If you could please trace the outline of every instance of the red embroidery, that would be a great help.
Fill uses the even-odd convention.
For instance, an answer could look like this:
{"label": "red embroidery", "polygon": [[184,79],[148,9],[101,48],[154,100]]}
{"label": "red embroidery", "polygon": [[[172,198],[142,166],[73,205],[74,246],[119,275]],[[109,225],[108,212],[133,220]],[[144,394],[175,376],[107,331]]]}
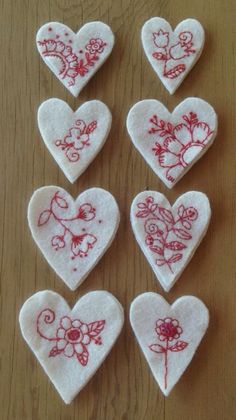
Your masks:
{"label": "red embroidery", "polygon": [[213,132],[207,123],[199,120],[197,114],[191,111],[188,115],[183,115],[182,118],[184,122],[181,122],[174,126],[170,123],[158,118],[157,115],[153,115],[149,120],[152,125],[148,132],[150,135],[157,134],[157,140],[152,150],[158,158],[158,163],[161,167],[166,169],[165,174],[167,180],[174,182],[183,169],[189,166],[198,153],[205,147],[209,140],[209,139]]}
{"label": "red embroidery", "polygon": [[[58,72],[58,76],[62,79],[67,79],[69,87],[75,85],[75,79],[79,76],[83,77],[89,72],[90,68],[94,66],[99,59],[99,55],[103,53],[104,49],[108,44],[99,38],[93,38],[89,40],[85,47],[85,51],[79,49],[78,53],[74,51],[71,46],[71,40],[66,43],[60,40],[56,40],[50,37],[50,38],[39,41],[38,42],[42,55],[50,59],[57,64]],[[55,36],[55,38],[58,39],[59,35]],[[51,32],[52,28],[47,29]]]}
{"label": "red embroidery", "polygon": [[97,127],[97,121],[93,121],[87,125],[83,120],[79,119],[75,121],[75,125],[69,129],[69,133],[65,136],[63,140],[59,139],[55,141],[55,145],[60,148],[64,151],[66,156],[70,162],[77,162],[80,158],[80,152],[86,147],[90,146],[90,135]]}
{"label": "red embroidery", "polygon": [[83,366],[87,365],[89,357],[88,346],[92,341],[97,345],[102,345],[102,339],[99,335],[104,328],[106,320],[101,320],[89,323],[90,324],[85,323],[78,319],[73,320],[68,316],[64,316],[60,318],[59,326],[53,336],[49,337],[46,333],[48,334],[48,328],[45,334],[42,331],[42,324],[52,324],[55,320],[55,312],[48,308],[41,311],[37,318],[37,333],[44,339],[48,341],[56,342],[55,346],[50,350],[49,357],[54,357],[62,353],[69,358],[76,357],[79,363]]}
{"label": "red embroidery", "polygon": [[183,332],[183,329],[181,328],[177,319],[169,318],[157,319],[155,331],[158,337],[159,341],[165,342],[165,346],[159,343],[150,345],[149,348],[152,351],[158,354],[164,354],[164,379],[165,389],[167,388],[168,368],[168,352],[178,352],[184,350],[188,346],[188,342],[178,340],[174,344],[170,345],[168,344],[171,342],[178,339]]}
{"label": "red embroidery", "polygon": [[172,79],[176,78],[182,73],[186,70],[186,64],[182,63],[175,65],[175,61],[180,61],[189,56],[196,53],[196,50],[192,48],[193,46],[193,36],[192,32],[188,31],[181,32],[178,36],[179,40],[176,44],[170,46],[169,32],[165,32],[161,29],[156,33],[155,31],[153,34],[153,41],[157,49],[152,55],[155,59],[164,63],[163,70],[163,76],[167,78]]}
{"label": "red embroidery", "polygon": [[192,222],[198,218],[198,213],[196,209],[192,207],[185,208],[183,204],[178,207],[177,212],[179,216],[175,219],[171,211],[160,206],[156,203],[154,203],[154,198],[150,196],[145,199],[145,202],[138,203],[137,206],[139,210],[136,214],[136,217],[146,219],[144,222],[145,242],[146,246],[155,254],[159,256],[156,261],[157,266],[162,266],[167,265],[170,271],[173,273],[172,265],[183,258],[183,250],[187,248],[187,244],[185,242],[192,238],[190,231],[192,227]]}
{"label": "red embroidery", "polygon": [[[59,231],[62,232],[55,235],[51,238],[51,244],[55,251],[65,248],[69,243],[72,255],[72,260],[76,257],[87,257],[89,252],[97,241],[97,239],[95,235],[88,233],[81,233],[86,231],[86,229],[82,227],[82,231],[79,235],[73,232],[71,225],[76,221],[81,220],[85,222],[93,220],[96,216],[96,209],[89,203],[85,203],[80,206],[77,213],[74,217],[66,217],[66,213],[69,209],[69,206],[66,200],[61,196],[59,191],[57,191],[52,198],[50,204],[49,208],[40,213],[38,220],[38,226],[41,227],[49,222],[50,218],[53,218],[58,224]],[[62,217],[58,215],[58,209],[65,211],[65,216]]]}

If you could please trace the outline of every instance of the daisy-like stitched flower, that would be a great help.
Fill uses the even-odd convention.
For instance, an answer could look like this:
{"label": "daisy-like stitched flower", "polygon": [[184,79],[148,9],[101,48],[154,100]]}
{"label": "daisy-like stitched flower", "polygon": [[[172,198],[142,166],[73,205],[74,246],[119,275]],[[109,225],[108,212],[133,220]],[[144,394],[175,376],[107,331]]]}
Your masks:
{"label": "daisy-like stitched flower", "polygon": [[155,330],[158,336],[160,341],[166,341],[164,340],[172,341],[179,338],[183,331],[179,324],[178,320],[170,318],[165,318],[163,319],[159,319],[156,323],[156,328]]}
{"label": "daisy-like stitched flower", "polygon": [[[149,349],[155,353],[160,354],[164,354],[164,383],[165,389],[167,388],[168,372],[168,352],[178,352],[184,350],[188,346],[188,342],[178,340],[181,334],[183,333],[183,328],[179,325],[179,321],[170,317],[167,317],[163,319],[158,319],[156,323],[155,330],[156,333],[160,342],[165,342],[165,344],[156,343],[149,346]],[[175,340],[177,340],[174,344],[172,342]]]}
{"label": "daisy-like stitched flower", "polygon": [[86,50],[90,52],[91,54],[102,53],[104,50],[105,45],[106,47],[106,43],[101,40],[103,39],[97,38],[92,38],[86,46]]}
{"label": "daisy-like stitched flower", "polygon": [[78,319],[72,319],[68,316],[63,316],[60,320],[59,327],[57,328],[55,336],[50,337],[43,332],[43,324],[52,324],[55,320],[55,312],[50,309],[45,309],[38,315],[37,322],[37,332],[40,336],[42,338],[50,342],[56,342],[55,346],[50,350],[49,357],[55,357],[60,354],[62,354],[68,358],[76,357],[79,363],[83,366],[87,365],[89,357],[88,347],[92,341],[97,345],[102,345],[102,339],[100,335],[101,332],[104,328],[106,320],[101,320],[89,323],[90,324],[85,323]]}

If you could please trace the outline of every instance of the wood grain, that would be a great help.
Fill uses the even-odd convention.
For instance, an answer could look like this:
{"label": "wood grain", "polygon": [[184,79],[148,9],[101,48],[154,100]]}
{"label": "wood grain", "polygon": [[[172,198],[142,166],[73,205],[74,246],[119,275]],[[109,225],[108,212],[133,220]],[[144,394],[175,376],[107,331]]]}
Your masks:
{"label": "wood grain", "polygon": [[[1,418],[9,420],[82,419],[101,420],[152,420],[234,420],[236,411],[235,396],[236,375],[235,282],[236,265],[235,250],[236,207],[235,198],[236,109],[235,46],[236,32],[235,27],[236,5],[235,0],[176,0],[172,1],[162,0],[100,0],[75,1],[63,0],[1,0],[0,48],[1,52],[0,77],[1,123],[0,207],[1,269],[0,314]],[[115,295],[125,307],[126,315],[125,328],[112,352],[96,375],[70,406],[65,406],[21,337],[18,324],[19,309],[27,297],[39,290],[51,289],[63,295],[72,306],[79,296],[90,290],[106,289]],[[122,215],[119,232],[112,246],[78,291],[70,292],[49,267],[31,238],[26,219],[27,204],[34,190],[42,185],[60,185],[74,196],[88,187],[100,186],[112,192],[118,201]],[[214,145],[171,192],[165,188],[131,144],[125,126],[126,115],[133,103],[145,98],[158,98],[171,110],[187,96],[199,96],[211,103],[219,114],[219,132]],[[156,281],[153,273],[134,240],[129,223],[129,209],[133,196],[146,188],[155,189],[166,194],[172,202],[183,192],[194,189],[207,193],[211,202],[213,215],[208,233],[189,266],[169,294],[165,294]],[[170,396],[165,400],[153,379],[135,340],[128,321],[128,312],[131,299],[145,291],[158,291],[171,302],[181,295],[192,294],[202,299],[209,308],[211,317],[210,328],[190,366]],[[40,103],[51,96],[66,100],[74,110],[87,99],[100,99],[110,107],[113,115],[112,129],[106,144],[101,153],[74,185],[70,185],[43,145],[36,123],[36,112]],[[76,31],[86,21],[101,20],[111,25],[116,37],[116,44],[110,57],[77,99],[73,98],[51,73],[40,58],[35,46],[35,34],[38,27],[49,20],[62,21]],[[163,16],[174,26],[186,17],[193,17],[200,20],[206,30],[206,44],[200,60],[172,98],[158,80],[144,55],[140,41],[140,31],[144,21],[153,16]]]}

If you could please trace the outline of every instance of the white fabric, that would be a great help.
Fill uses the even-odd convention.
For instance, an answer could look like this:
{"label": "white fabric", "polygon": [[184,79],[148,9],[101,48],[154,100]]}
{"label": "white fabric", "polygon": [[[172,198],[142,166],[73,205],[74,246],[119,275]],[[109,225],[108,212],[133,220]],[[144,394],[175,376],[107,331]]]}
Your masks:
{"label": "white fabric", "polygon": [[111,244],[118,228],[120,218],[118,206],[113,196],[108,192],[100,188],[92,188],[85,191],[77,197],[75,201],[66,191],[59,187],[55,186],[48,186],[37,189],[31,198],[28,208],[28,220],[30,229],[33,237],[36,243],[51,266],[67,285],[71,290],[75,290],[87,276],[103,255]]}
{"label": "white fabric", "polygon": [[[122,329],[124,318],[122,306],[113,295],[105,291],[93,291],[80,298],[72,310],[61,296],[51,291],[46,290],[36,293],[25,302],[20,312],[19,319],[22,335],[59,393],[64,402],[69,404],[81,390],[95,373],[110,351]],[[79,354],[83,346],[88,353],[88,357],[84,365],[79,362]],[[98,320],[103,322],[95,324]]]}
{"label": "white fabric", "polygon": [[36,42],[38,50],[42,58],[52,71],[68,90],[76,97],[94,74],[102,65],[111,53],[114,43],[114,36],[109,26],[99,21],[86,23],[76,34],[63,23],[53,22],[49,22],[45,24],[37,31]]}
{"label": "white fabric", "polygon": [[[180,378],[191,361],[206,331],[209,321],[209,315],[208,310],[201,300],[193,296],[184,296],[178,299],[170,306],[163,297],[151,292],[139,295],[132,303],[130,309],[130,321],[139,344],[150,367],[155,379],[166,397],[170,392]],[[173,347],[167,351],[167,355],[163,351],[163,347],[166,348],[167,342],[164,335],[160,335],[160,327],[165,319],[167,324],[172,319],[171,323],[178,325],[178,332],[175,337],[168,342],[168,348]],[[167,356],[166,364],[167,372],[165,368],[165,356]],[[165,372],[166,374],[166,383],[165,380]],[[152,346],[152,351],[149,346]]]}
{"label": "white fabric", "polygon": [[[127,117],[127,129],[133,143],[138,150],[156,174],[165,184],[168,188],[172,188],[188,171],[197,160],[201,158],[211,145],[217,133],[217,116],[212,106],[205,101],[199,98],[190,97],[186,99],[177,106],[171,114],[162,103],[154,99],[144,100],[137,103],[131,108]],[[164,124],[163,130],[159,127]],[[156,121],[152,120],[155,115]]]}
{"label": "white fabric", "polygon": [[187,192],[179,197],[172,207],[167,199],[163,194],[153,191],[145,191],[138,194],[132,202],[130,216],[134,234],[137,241],[153,270],[162,287],[167,292],[171,289],[193,256],[199,244],[206,233],[209,223],[211,215],[210,203],[206,195],[200,192],[194,191]]}
{"label": "white fabric", "polygon": [[187,19],[179,23],[173,32],[170,25],[165,19],[158,17],[153,17],[143,25],[141,37],[144,50],[151,65],[170,94],[173,94],[182,82],[201,55],[204,46],[205,38],[204,29],[198,21],[194,19]]}
{"label": "white fabric", "polygon": [[111,127],[112,116],[107,106],[100,101],[94,100],[86,102],[74,112],[71,109],[67,103],[57,98],[51,98],[40,105],[38,112],[38,124],[40,132],[45,143],[50,152],[70,182],[74,182],[85,170],[101,149],[105,142]]}

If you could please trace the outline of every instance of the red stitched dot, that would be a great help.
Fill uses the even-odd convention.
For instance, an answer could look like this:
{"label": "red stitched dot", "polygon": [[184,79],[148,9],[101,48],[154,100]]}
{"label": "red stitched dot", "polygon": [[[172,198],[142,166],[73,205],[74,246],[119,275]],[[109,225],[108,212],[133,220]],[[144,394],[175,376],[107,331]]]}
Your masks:
{"label": "red stitched dot", "polygon": [[72,42],[72,40],[69,40],[70,45]]}
{"label": "red stitched dot", "polygon": [[73,260],[76,258],[73,256],[70,258]]}
{"label": "red stitched dot", "polygon": [[65,35],[66,36],[70,35],[66,32]]}
{"label": "red stitched dot", "polygon": [[60,35],[56,35],[57,40],[59,37],[60,39]]}
{"label": "red stitched dot", "polygon": [[79,53],[82,54],[83,52],[83,50],[80,50]]}
{"label": "red stitched dot", "polygon": [[48,31],[52,31],[52,27],[50,27],[49,26]]}
{"label": "red stitched dot", "polygon": [[77,268],[73,268],[73,271],[76,272],[77,270]]}
{"label": "red stitched dot", "polygon": [[99,220],[99,223],[102,223],[102,220]]}

